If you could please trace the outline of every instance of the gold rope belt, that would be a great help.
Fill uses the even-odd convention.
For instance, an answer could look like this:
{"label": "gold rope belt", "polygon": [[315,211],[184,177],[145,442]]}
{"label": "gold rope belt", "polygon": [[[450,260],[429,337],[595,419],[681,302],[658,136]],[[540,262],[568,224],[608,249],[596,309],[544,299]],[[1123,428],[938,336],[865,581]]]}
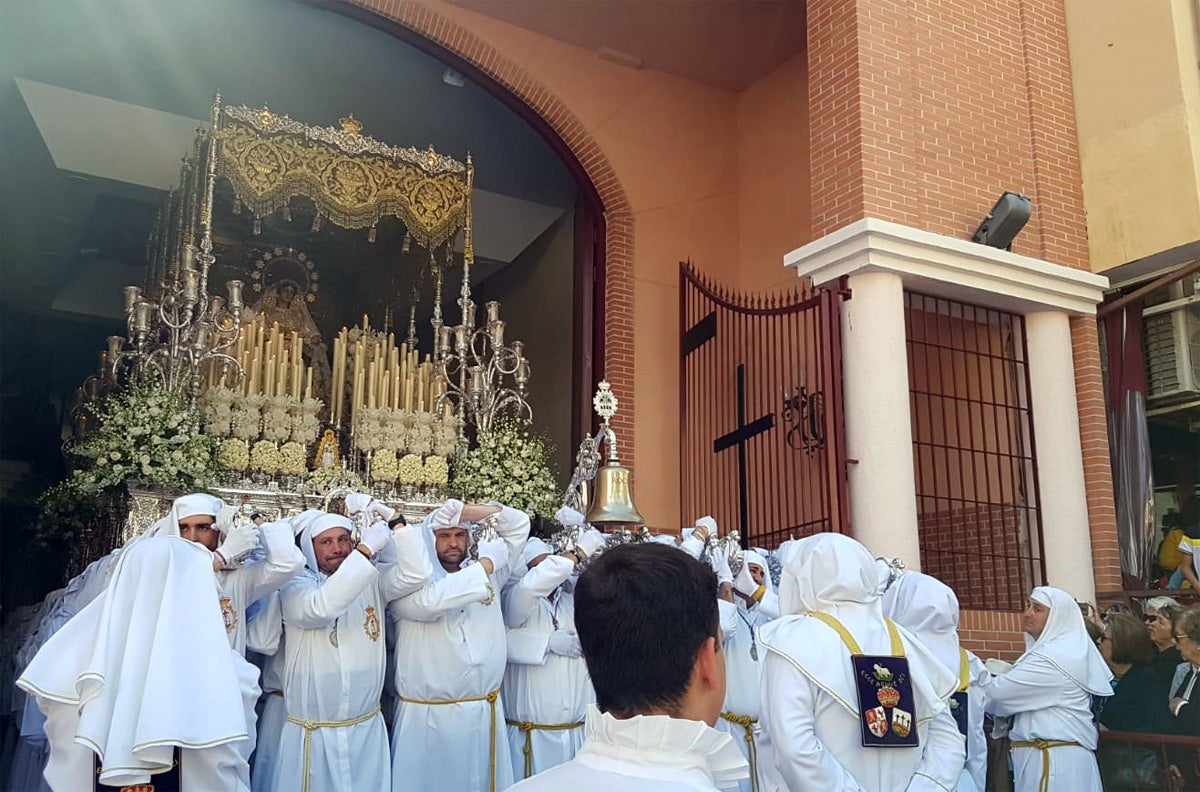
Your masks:
{"label": "gold rope belt", "polygon": [[1039,787],[1039,792],[1048,792],[1049,786],[1050,756],[1049,750],[1052,748],[1070,746],[1078,746],[1082,747],[1080,743],[1073,741],[1067,741],[1037,739],[1029,741],[1010,741],[1010,748],[1036,748],[1041,752],[1042,762],[1042,772]]}
{"label": "gold rope belt", "polygon": [[303,769],[302,792],[308,792],[309,788],[310,755],[311,735],[316,729],[325,728],[336,728],[353,726],[370,720],[381,712],[378,706],[369,712],[352,719],[337,721],[316,721],[303,719],[290,715],[285,716],[287,721],[297,725],[304,729],[303,752]]}
{"label": "gold rope belt", "polygon": [[533,776],[533,763],[532,734],[533,730],[556,731],[567,731],[584,726],[584,721],[554,724],[540,724],[531,722],[506,719],[507,724],[515,727],[524,734],[524,745],[523,749],[524,761],[524,779]]}
{"label": "gold rope belt", "polygon": [[728,722],[742,727],[747,747],[747,752],[750,768],[750,780],[752,792],[758,792],[757,763],[756,743],[754,736],[753,727],[758,722],[756,718],[746,715],[741,715],[726,711],[722,711],[719,716]]}
{"label": "gold rope belt", "polygon": [[490,709],[489,783],[489,792],[495,792],[496,754],[496,702],[501,691],[497,689],[485,695],[451,700],[426,700],[409,698],[398,695],[397,700],[402,702],[433,706],[448,705],[484,701],[488,702]]}

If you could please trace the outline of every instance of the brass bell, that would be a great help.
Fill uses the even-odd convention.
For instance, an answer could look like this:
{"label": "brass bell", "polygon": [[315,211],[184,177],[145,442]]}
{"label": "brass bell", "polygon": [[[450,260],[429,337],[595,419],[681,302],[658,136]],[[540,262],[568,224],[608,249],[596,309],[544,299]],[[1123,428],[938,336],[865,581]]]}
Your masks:
{"label": "brass bell", "polygon": [[596,471],[594,499],[585,517],[586,521],[594,525],[644,525],[644,519],[637,511],[632,499],[630,480],[631,474],[629,469],[619,464],[619,460],[611,458]]}

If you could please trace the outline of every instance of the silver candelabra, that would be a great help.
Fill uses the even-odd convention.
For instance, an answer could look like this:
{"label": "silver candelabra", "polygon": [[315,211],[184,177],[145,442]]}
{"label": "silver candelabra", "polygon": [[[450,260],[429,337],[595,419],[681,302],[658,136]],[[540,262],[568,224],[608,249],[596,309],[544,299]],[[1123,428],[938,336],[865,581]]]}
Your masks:
{"label": "silver candelabra", "polygon": [[[112,336],[108,337],[107,374],[116,382],[133,372],[155,371],[168,389],[186,389],[194,400],[200,393],[202,367],[207,363],[212,371],[219,365],[232,386],[245,374],[236,358],[222,351],[236,343],[243,309],[242,280],[230,280],[226,284],[228,298],[208,294],[208,276],[213,263],[212,214],[217,162],[216,151],[220,104],[219,93],[213,105],[203,185],[199,204],[190,196],[180,200],[174,244],[166,243],[176,264],[170,268],[172,279],[162,284],[158,302],[148,299],[139,286],[126,286],[124,292],[128,337]],[[197,207],[201,236],[198,249],[191,241]],[[189,163],[185,163],[182,190],[187,191]]]}

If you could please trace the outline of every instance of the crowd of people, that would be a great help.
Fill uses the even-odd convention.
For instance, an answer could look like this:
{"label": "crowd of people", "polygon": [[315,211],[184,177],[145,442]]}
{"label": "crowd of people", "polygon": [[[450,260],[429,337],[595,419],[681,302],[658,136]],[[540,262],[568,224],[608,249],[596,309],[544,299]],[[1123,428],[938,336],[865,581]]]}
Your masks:
{"label": "crowd of people", "polygon": [[573,790],[794,790],[984,790],[989,769],[985,721],[1010,740],[1015,790],[1101,790],[1096,751],[1100,729],[1200,736],[1200,612],[1164,597],[1147,601],[1144,615],[1085,613],[1068,592],[1047,586],[1033,589],[1022,617],[1027,650],[1009,669],[986,664],[959,644],[959,604],[951,588],[932,577],[877,558],[849,536],[820,534],[729,558],[709,517],[675,537],[612,546],[576,512],[560,511],[558,521],[580,529],[572,546],[557,549],[530,534],[529,518],[513,507],[448,500],[417,525],[365,494],[346,497],[344,514],[311,510],[281,521],[249,520],[211,495],[182,496],[155,526],[74,580],[23,664],[16,686],[27,695],[27,728],[44,735],[50,752],[23,760],[24,782],[72,792],[153,784],[156,790],[255,792],[366,790],[473,792]]}

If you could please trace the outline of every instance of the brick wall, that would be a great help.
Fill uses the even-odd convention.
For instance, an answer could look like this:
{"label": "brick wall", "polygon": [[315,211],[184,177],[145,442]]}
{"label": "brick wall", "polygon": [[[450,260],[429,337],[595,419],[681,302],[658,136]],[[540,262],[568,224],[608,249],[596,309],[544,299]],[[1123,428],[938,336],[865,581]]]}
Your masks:
{"label": "brick wall", "polygon": [[1045,583],[1036,540],[1036,526],[1026,526],[1021,507],[996,504],[980,504],[954,509],[920,513],[918,519],[920,538],[922,571],[939,579],[954,590],[962,607],[980,610],[1020,611],[1028,594],[1033,587]]}
{"label": "brick wall", "polygon": [[[813,235],[818,238],[867,215],[966,239],[1003,190],[1017,190],[1033,199],[1033,216],[1013,244],[1015,252],[1079,269],[1087,269],[1087,237],[1063,0],[808,0],[809,84]],[[1072,324],[1080,422],[1097,590],[1120,589],[1115,516],[1095,319],[1078,317]]]}
{"label": "brick wall", "polygon": [[1081,269],[1087,266],[1086,233],[1064,14],[1061,0],[810,0],[808,7],[814,236],[821,236],[867,215],[961,238],[969,234],[1005,188],[1031,196],[1035,213],[1015,244],[1014,251]]}
{"label": "brick wall", "polygon": [[1020,627],[1020,614],[1012,612],[988,611],[977,611],[963,609],[960,615],[959,633],[961,645],[983,659],[997,658],[1013,662],[1025,649],[1023,634]]}

